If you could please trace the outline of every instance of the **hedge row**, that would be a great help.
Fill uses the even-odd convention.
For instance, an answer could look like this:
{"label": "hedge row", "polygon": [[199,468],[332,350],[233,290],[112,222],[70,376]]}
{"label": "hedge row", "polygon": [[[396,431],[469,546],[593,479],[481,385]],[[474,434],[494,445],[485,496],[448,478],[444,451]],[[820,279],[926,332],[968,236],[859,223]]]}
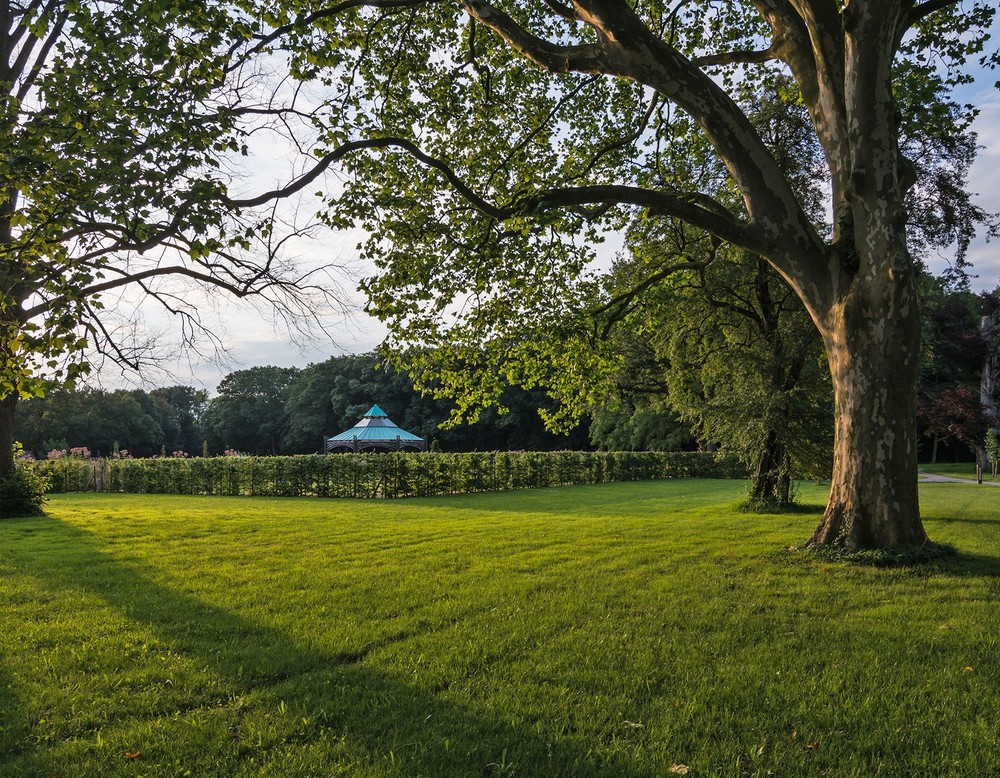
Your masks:
{"label": "hedge row", "polygon": [[306,496],[368,498],[393,498],[683,477],[746,478],[746,468],[736,461],[709,454],[682,452],[540,452],[518,453],[486,452],[482,453],[414,453],[346,454],[277,457],[248,457],[81,460],[70,458],[34,463],[50,477],[52,492],[86,491],[90,490],[140,493],[263,496]]}

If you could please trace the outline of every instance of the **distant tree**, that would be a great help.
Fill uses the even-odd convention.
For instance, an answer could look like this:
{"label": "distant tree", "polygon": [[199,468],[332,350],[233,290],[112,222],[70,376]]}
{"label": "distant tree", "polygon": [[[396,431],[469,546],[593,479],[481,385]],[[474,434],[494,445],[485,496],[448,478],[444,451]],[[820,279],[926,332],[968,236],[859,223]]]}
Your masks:
{"label": "distant tree", "polygon": [[946,278],[923,274],[921,278],[922,350],[920,381],[921,393],[925,397],[935,394],[938,390],[965,385],[978,385],[986,350],[986,346],[980,334],[981,298],[967,290],[951,285]]}
{"label": "distant tree", "polygon": [[170,451],[182,450],[190,454],[200,453],[205,439],[205,432],[202,425],[203,418],[208,402],[208,393],[204,390],[182,385],[177,385],[150,390],[149,396],[161,410],[161,426],[164,430],[165,444]]}
{"label": "distant tree", "polygon": [[[667,362],[657,351],[650,339],[635,328],[620,326],[609,330],[606,337],[617,360],[617,369],[607,375],[607,390],[602,400],[591,404],[589,434],[591,442],[601,450],[688,450],[697,448],[698,444],[692,432],[692,425],[679,419],[675,411],[670,407],[666,380]],[[618,273],[623,264],[621,260],[617,264]]]}
{"label": "distant tree", "polygon": [[288,426],[283,439],[285,451],[315,451],[320,446],[322,437],[341,432],[354,425],[373,404],[377,404],[400,426],[450,451],[526,449],[587,448],[586,431],[570,436],[554,434],[546,430],[537,410],[549,401],[543,391],[510,390],[505,396],[508,413],[487,412],[475,423],[441,428],[450,417],[451,403],[426,396],[415,390],[411,378],[373,353],[334,357],[301,370],[289,386],[286,407]]}
{"label": "distant tree", "polygon": [[305,276],[283,257],[274,204],[310,185],[329,162],[308,157],[291,183],[260,194],[242,193],[234,160],[247,153],[249,132],[309,120],[295,100],[269,89],[264,68],[274,30],[263,32],[260,14],[213,0],[145,0],[141,2],[54,0],[11,0],[0,6],[0,481],[13,473],[13,426],[17,402],[72,382],[105,359],[136,370],[156,360],[159,339],[146,337],[133,319],[109,301],[125,289],[156,303],[180,319],[177,329],[184,347],[216,338],[194,307],[192,289],[205,287],[270,304],[294,326],[304,325],[320,299],[330,298],[321,274]]}
{"label": "distant tree", "polygon": [[998,463],[1000,463],[1000,429],[992,426],[987,432],[984,446],[986,458],[991,466],[992,476],[996,479],[998,467]]}
{"label": "distant tree", "polygon": [[980,400],[994,428],[1000,423],[998,388],[1000,384],[1000,288],[980,295],[980,321],[979,334],[984,350],[983,359],[980,374]]}
{"label": "distant tree", "polygon": [[[642,253],[630,261],[643,267],[641,274],[658,263],[667,266],[701,258],[692,269],[675,271],[637,299],[632,297],[634,271],[626,265],[616,269],[625,291],[612,298],[607,310],[623,317],[623,324],[654,349],[655,359],[647,360],[647,374],[628,370],[644,387],[655,386],[659,370],[663,401],[690,425],[693,436],[737,455],[751,468],[750,500],[760,505],[789,504],[792,474],[828,474],[833,425],[831,388],[821,342],[803,306],[779,276],[761,258],[739,252],[737,258],[720,256],[726,250],[681,230],[640,244]],[[660,258],[647,256],[646,252],[666,255]]]}
{"label": "distant tree", "polygon": [[283,438],[283,450],[296,453],[312,453],[324,451],[324,438],[342,431],[343,422],[340,415],[335,409],[331,399],[340,366],[353,357],[333,357],[323,362],[309,365],[297,374],[288,388],[285,410],[288,418],[288,425]]}
{"label": "distant tree", "polygon": [[698,447],[689,424],[681,421],[662,396],[656,397],[632,395],[618,400],[616,405],[594,409],[590,429],[590,441],[602,450],[619,451],[667,451],[690,450]]}
{"label": "distant tree", "polygon": [[123,390],[108,392],[94,389],[72,390],[56,390],[45,397],[26,400],[18,409],[14,432],[26,448],[40,458],[53,448],[86,447],[95,455],[111,455],[116,447],[125,448],[137,456],[146,456],[158,453],[166,441],[158,416],[149,414],[144,407],[149,405],[146,396]]}
{"label": "distant tree", "polygon": [[[931,462],[937,462],[940,444],[960,442],[954,435],[947,434],[947,409],[957,410],[964,403],[965,391],[956,397],[954,391],[979,389],[983,365],[989,352],[980,332],[981,299],[947,277],[935,277],[925,274],[921,277],[922,327],[922,346],[920,371],[918,422],[921,426],[923,436],[931,440]],[[964,448],[969,443],[963,440],[960,445]]]}
{"label": "distant tree", "polygon": [[978,455],[985,443],[987,432],[992,424],[980,401],[979,391],[966,387],[942,390],[936,396],[920,405],[919,413],[925,424],[925,434],[945,442],[953,441],[963,445]]}
{"label": "distant tree", "polygon": [[204,416],[204,425],[210,437],[210,446],[217,454],[223,449],[232,449],[254,454],[277,454],[283,452],[282,441],[288,430],[288,415],[286,409],[289,389],[299,372],[298,368],[285,368],[273,366],[265,366],[236,371],[225,376],[219,385],[217,395],[209,401]]}

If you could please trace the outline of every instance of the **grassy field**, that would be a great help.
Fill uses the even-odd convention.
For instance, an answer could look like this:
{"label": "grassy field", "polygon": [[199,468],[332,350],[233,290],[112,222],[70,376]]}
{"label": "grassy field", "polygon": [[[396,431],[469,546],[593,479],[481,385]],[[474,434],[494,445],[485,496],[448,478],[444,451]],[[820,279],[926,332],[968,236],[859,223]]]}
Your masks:
{"label": "grassy field", "polygon": [[928,532],[966,555],[931,569],[883,569],[831,562],[788,548],[808,536],[821,512],[821,488],[803,486],[803,512],[764,517],[736,512],[742,483],[680,480],[389,502],[83,495],[53,498],[48,517],[0,522],[0,776],[645,776],[696,775],[966,776],[1000,774],[1000,493],[961,484],[924,484],[921,491]]}
{"label": "grassy field", "polygon": [[[967,463],[950,463],[924,464],[920,465],[920,472],[930,473],[958,478],[976,480],[976,466],[975,462],[969,462]],[[984,469],[983,475],[984,481],[998,480],[993,478],[991,470],[988,467]]]}

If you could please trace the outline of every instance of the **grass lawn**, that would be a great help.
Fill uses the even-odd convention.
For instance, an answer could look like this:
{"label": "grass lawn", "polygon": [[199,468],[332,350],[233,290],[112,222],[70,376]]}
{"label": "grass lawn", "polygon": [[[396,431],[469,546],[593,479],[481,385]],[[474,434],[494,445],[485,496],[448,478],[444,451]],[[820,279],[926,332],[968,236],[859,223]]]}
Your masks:
{"label": "grass lawn", "polygon": [[[976,478],[976,464],[974,461],[966,463],[952,463],[922,464],[919,468],[921,472],[936,474],[945,476],[975,480]],[[984,468],[983,477],[984,481],[988,481],[995,480],[992,475],[990,467]]]}
{"label": "grass lawn", "polygon": [[821,513],[822,489],[804,485],[801,495],[811,510],[777,516],[744,515],[732,509],[744,492],[740,482],[679,480],[390,502],[64,494],[51,500],[48,517],[0,522],[0,776],[578,776],[762,775],[957,776],[1000,775],[1000,492],[961,484],[924,484],[921,491],[928,532],[968,555],[933,569],[883,569],[830,562],[787,548],[809,536]]}

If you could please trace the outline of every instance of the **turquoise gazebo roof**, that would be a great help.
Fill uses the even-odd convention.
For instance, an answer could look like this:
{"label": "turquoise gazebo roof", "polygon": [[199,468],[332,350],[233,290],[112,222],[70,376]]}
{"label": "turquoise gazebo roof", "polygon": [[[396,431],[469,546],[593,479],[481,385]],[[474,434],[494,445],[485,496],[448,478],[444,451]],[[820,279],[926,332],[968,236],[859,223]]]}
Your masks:
{"label": "turquoise gazebo roof", "polygon": [[425,450],[426,446],[424,439],[397,426],[378,405],[373,405],[360,421],[354,427],[327,439],[326,446],[328,451],[338,448],[345,448],[355,451],[377,448],[396,450],[407,447]]}

